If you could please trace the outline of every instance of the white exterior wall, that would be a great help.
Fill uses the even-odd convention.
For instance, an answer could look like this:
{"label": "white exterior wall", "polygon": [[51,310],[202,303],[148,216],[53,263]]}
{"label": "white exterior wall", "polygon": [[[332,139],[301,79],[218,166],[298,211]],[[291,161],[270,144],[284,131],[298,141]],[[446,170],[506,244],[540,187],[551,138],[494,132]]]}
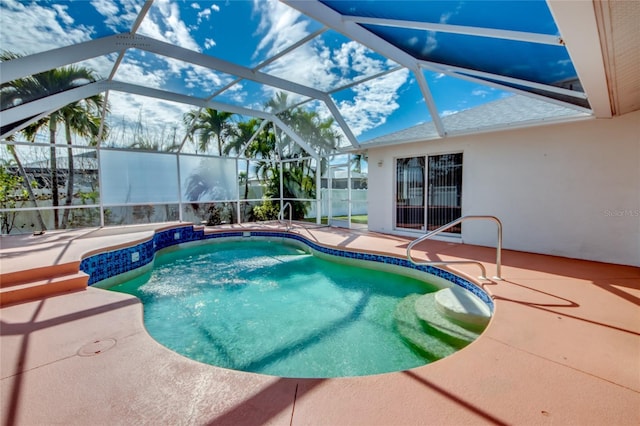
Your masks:
{"label": "white exterior wall", "polygon": [[[502,220],[504,228],[503,248],[583,259],[640,266],[640,111],[611,119],[591,120],[482,134],[387,147],[369,149],[369,188],[376,188],[369,192],[369,230],[381,232],[407,234],[393,229],[395,177],[395,158],[411,156],[463,152],[463,183],[462,214],[494,215]],[[488,221],[470,221],[463,225],[462,240],[470,244],[495,246],[496,235],[495,224]]]}

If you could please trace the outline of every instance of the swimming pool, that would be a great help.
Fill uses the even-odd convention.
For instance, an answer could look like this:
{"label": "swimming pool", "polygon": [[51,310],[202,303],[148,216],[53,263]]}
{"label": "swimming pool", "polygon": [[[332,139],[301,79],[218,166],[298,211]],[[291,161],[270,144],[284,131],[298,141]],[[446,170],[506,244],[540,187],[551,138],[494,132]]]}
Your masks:
{"label": "swimming pool", "polygon": [[144,320],[149,334],[166,347],[195,360],[227,368],[286,377],[330,377],[368,375],[414,368],[455,352],[477,337],[480,330],[471,331],[463,340],[421,322],[411,310],[417,296],[437,292],[438,286],[420,279],[330,261],[311,254],[312,249],[298,241],[280,242],[255,238],[238,241],[210,243],[158,254],[152,271],[110,289],[136,295],[144,305]]}

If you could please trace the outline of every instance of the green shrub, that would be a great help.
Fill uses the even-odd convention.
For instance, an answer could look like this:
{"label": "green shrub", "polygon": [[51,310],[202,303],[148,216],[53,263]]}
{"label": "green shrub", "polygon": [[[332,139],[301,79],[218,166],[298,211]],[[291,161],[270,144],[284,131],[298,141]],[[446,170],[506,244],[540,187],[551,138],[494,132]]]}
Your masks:
{"label": "green shrub", "polygon": [[277,220],[280,209],[279,203],[275,203],[269,199],[263,199],[262,204],[253,207],[253,213],[255,220],[260,221]]}

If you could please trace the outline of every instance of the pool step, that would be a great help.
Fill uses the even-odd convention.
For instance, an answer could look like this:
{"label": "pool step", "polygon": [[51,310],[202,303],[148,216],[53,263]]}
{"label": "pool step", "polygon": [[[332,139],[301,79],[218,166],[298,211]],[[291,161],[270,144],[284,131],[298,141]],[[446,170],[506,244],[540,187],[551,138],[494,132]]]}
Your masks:
{"label": "pool step", "polygon": [[0,287],[4,287],[22,283],[29,281],[34,281],[46,279],[50,277],[76,273],[79,271],[80,261],[74,261],[72,262],[62,263],[51,265],[36,267],[32,265],[18,265],[18,267],[14,267],[12,272],[5,272],[0,274]]}
{"label": "pool step", "polygon": [[83,272],[79,272],[76,265],[75,270],[71,270],[67,264],[59,268],[48,268],[48,276],[43,276],[46,272],[36,270],[22,275],[17,273],[7,274],[3,274],[0,278],[0,306],[48,296],[58,293],[84,289],[87,287],[89,276]]}
{"label": "pool step", "polygon": [[[488,306],[477,296],[470,291],[460,287],[455,286],[448,288],[442,289],[435,293],[434,297],[437,310],[446,317],[469,328],[482,330],[487,326],[491,318],[491,312]],[[418,306],[421,302],[417,302],[418,316],[420,312]]]}
{"label": "pool step", "polygon": [[421,296],[415,300],[414,307],[416,315],[427,330],[434,330],[438,333],[447,337],[456,345],[460,345],[465,346],[477,338],[480,334],[465,327],[461,324],[454,322],[441,312],[438,301],[438,297],[439,291]]}
{"label": "pool step", "polygon": [[443,358],[460,349],[447,341],[429,333],[430,330],[426,329],[423,323],[417,315],[415,309],[415,301],[422,296],[418,294],[413,294],[402,299],[396,306],[394,313],[394,320],[397,331],[404,339],[407,343],[424,356],[433,361]]}
{"label": "pool step", "polygon": [[437,360],[447,356],[466,346],[478,337],[478,333],[453,322],[440,313],[436,300],[437,292],[423,295],[413,294],[402,299],[396,306],[394,314],[395,326],[400,335],[415,349],[431,360]]}

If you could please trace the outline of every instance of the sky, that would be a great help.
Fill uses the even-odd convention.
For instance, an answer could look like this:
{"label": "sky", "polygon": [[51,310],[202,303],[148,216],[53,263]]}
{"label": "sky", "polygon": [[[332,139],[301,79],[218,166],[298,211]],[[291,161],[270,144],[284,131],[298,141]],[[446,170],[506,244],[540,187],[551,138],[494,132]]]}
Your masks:
{"label": "sky", "polygon": [[[138,29],[138,33],[246,67],[253,68],[310,34],[321,29],[322,25],[277,0],[234,0],[206,1],[156,0]],[[0,5],[0,49],[26,54],[31,54],[131,30],[143,2],[139,0],[75,0],[59,1],[1,0]],[[332,98],[357,139],[362,141],[429,121],[431,117],[414,75],[405,68],[331,94]],[[276,89],[255,82],[243,81],[220,93],[217,92],[237,77],[140,50],[128,49],[113,79],[207,99],[217,93],[213,100],[263,111],[265,102],[274,96]],[[259,70],[263,72],[324,91],[334,90],[358,79],[395,68],[397,64],[332,30],[327,31]],[[182,139],[182,115],[192,106],[112,91],[110,95],[112,140],[124,139],[138,121],[153,131]],[[457,79],[437,72],[423,71],[440,115],[446,116],[511,94],[488,86]],[[104,78],[111,74],[117,53],[84,61],[81,65],[91,67]],[[434,12],[439,23],[456,22],[457,2],[440,2],[447,7]],[[424,48],[434,49],[439,41],[424,31]],[[316,102],[307,104],[325,118],[331,115],[326,107]],[[291,101],[303,101],[302,97],[290,93]],[[521,22],[529,22],[524,15]]]}

